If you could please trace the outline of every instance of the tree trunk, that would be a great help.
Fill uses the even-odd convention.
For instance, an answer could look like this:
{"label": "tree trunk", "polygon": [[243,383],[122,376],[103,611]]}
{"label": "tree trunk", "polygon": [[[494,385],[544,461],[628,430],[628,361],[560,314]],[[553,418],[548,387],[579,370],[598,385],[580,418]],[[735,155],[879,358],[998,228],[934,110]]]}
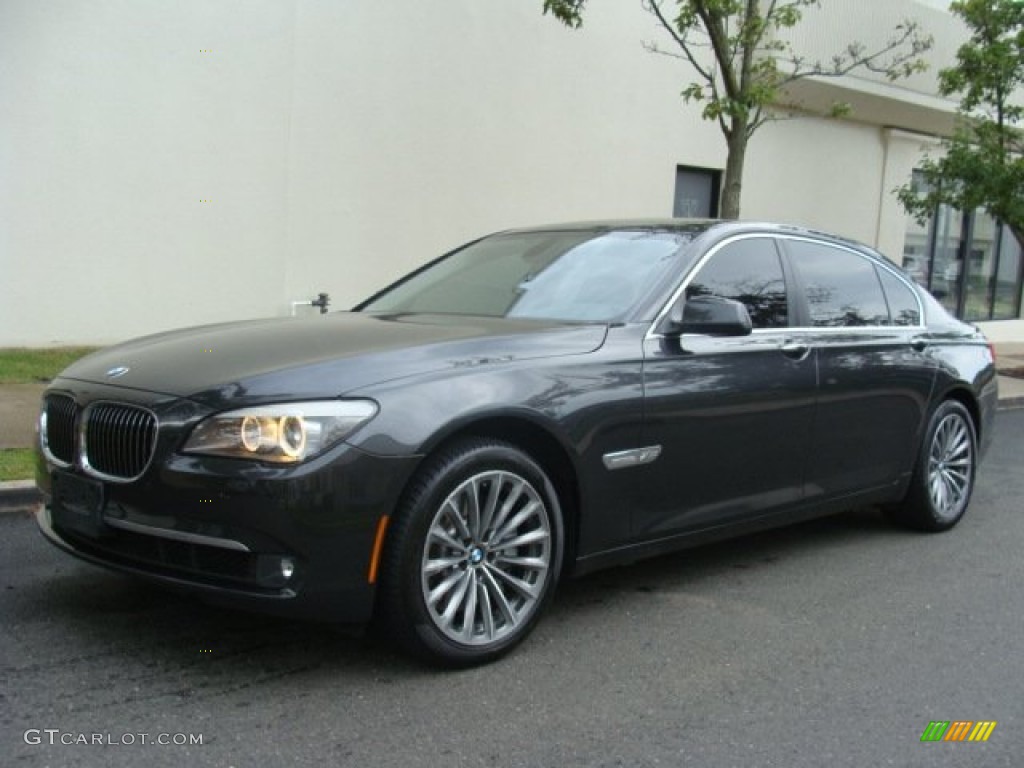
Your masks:
{"label": "tree trunk", "polygon": [[724,219],[738,219],[740,215],[740,210],[743,174],[748,138],[745,123],[734,121],[730,135],[727,140],[728,152],[721,200],[720,217]]}

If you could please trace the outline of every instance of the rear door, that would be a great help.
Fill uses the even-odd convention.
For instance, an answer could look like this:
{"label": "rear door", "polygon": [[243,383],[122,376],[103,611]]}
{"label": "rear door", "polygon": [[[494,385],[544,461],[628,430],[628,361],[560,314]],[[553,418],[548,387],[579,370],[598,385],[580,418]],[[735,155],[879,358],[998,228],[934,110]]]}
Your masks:
{"label": "rear door", "polygon": [[801,327],[793,330],[794,339],[816,350],[820,380],[814,432],[807,468],[807,498],[836,497],[895,484],[911,469],[934,378],[935,364],[920,339],[923,314],[917,297],[901,276],[864,254],[838,244],[795,236],[779,238],[802,298],[794,313]]}

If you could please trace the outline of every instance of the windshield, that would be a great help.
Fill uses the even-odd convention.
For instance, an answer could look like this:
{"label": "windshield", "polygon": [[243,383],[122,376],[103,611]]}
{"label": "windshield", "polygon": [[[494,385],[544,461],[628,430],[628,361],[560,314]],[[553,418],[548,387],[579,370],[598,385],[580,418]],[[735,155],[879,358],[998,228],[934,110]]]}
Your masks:
{"label": "windshield", "polygon": [[499,317],[549,319],[576,322],[615,322],[623,319],[668,271],[681,247],[690,241],[692,234],[675,232],[623,231],[596,233],[592,232],[553,232],[509,233],[488,237],[453,253],[374,297],[358,310],[368,312],[460,314]]}

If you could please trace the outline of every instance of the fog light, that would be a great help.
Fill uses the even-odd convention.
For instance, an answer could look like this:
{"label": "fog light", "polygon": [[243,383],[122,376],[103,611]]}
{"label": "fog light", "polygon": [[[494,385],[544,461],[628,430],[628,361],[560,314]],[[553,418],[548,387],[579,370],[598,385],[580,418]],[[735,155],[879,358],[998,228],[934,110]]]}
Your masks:
{"label": "fog light", "polygon": [[291,558],[283,557],[280,561],[280,571],[281,575],[285,581],[290,580],[294,573],[295,567],[294,562]]}
{"label": "fog light", "polygon": [[295,574],[296,568],[296,561],[294,557],[281,555],[259,555],[256,564],[256,576],[259,583],[266,588],[280,589],[286,587]]}

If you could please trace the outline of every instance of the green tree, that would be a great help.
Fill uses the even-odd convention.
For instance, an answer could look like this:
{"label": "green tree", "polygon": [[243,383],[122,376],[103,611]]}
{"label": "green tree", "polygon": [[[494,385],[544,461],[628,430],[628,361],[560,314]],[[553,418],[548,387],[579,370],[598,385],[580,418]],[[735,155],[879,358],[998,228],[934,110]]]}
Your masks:
{"label": "green tree", "polygon": [[[703,103],[703,119],[716,121],[728,145],[720,214],[725,218],[739,218],[744,166],[749,139],[767,122],[784,116],[774,108],[780,101],[787,86],[811,76],[838,77],[862,69],[883,73],[894,80],[925,68],[920,55],[931,46],[931,38],[922,35],[917,22],[907,21],[897,26],[887,42],[874,51],[855,41],[826,61],[810,61],[796,52],[785,38],[785,31],[799,24],[806,8],[820,6],[820,0],[642,0],[641,6],[655,17],[666,35],[666,47],[648,43],[647,49],[686,60],[693,69],[694,78],[682,91],[683,101]],[[586,0],[544,0],[543,9],[571,28],[581,27]],[[837,103],[832,112],[837,115],[849,109]]]}
{"label": "green tree", "polygon": [[965,22],[970,32],[969,39],[959,48],[955,65],[939,72],[940,93],[946,96],[959,95],[959,119],[953,137],[943,143],[945,152],[942,157],[925,159],[920,168],[923,184],[909,183],[897,191],[899,199],[906,209],[923,221],[942,203],[964,211],[980,208],[1010,227],[1019,240],[1024,243],[1024,140],[1021,124],[1024,113],[1019,90],[1024,82],[1024,4],[1019,0],[959,0],[951,4],[950,9]]}

